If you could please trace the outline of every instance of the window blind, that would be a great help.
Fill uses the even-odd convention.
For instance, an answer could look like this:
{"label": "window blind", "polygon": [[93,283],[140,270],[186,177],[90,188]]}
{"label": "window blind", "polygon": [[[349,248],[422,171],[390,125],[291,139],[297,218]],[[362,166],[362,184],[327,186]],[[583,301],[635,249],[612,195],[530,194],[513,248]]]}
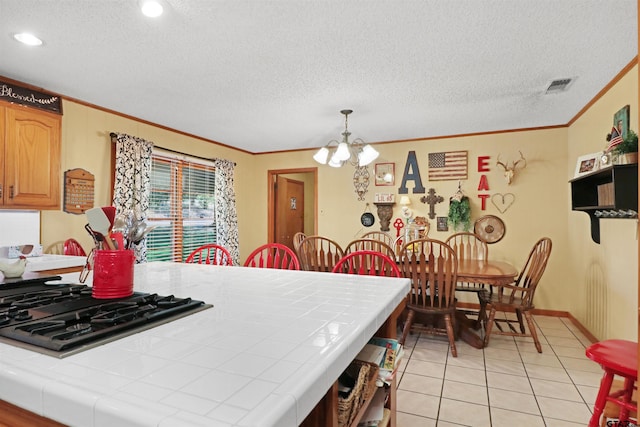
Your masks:
{"label": "window blind", "polygon": [[216,243],[215,202],[215,168],[211,165],[188,158],[180,158],[176,156],[169,156],[154,152],[152,159],[150,204],[148,215],[148,222],[159,226],[148,235],[147,244],[147,260],[152,261],[168,261],[183,262],[192,251],[205,243]]}

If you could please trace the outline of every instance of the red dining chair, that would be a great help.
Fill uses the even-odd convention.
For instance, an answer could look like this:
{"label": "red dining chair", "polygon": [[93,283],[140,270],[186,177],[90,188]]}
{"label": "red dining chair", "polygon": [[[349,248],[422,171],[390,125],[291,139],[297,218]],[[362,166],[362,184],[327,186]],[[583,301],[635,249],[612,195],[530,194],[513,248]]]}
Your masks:
{"label": "red dining chair", "polygon": [[228,250],[222,246],[215,244],[205,244],[196,249],[186,258],[185,263],[204,264],[226,266],[232,266],[233,264],[232,258]]}
{"label": "red dining chair", "polygon": [[294,251],[285,245],[276,243],[267,243],[255,249],[247,258],[244,264],[245,267],[252,267],[278,269],[295,270],[299,270],[300,266],[299,261]]}
{"label": "red dining chair", "polygon": [[402,275],[394,260],[383,253],[369,250],[352,251],[341,258],[333,268],[332,273],[340,273],[364,275],[376,276],[397,277],[401,279]]}
{"label": "red dining chair", "polygon": [[86,256],[86,253],[83,248],[78,241],[72,238],[69,238],[64,242],[63,247],[63,255],[82,256]]}

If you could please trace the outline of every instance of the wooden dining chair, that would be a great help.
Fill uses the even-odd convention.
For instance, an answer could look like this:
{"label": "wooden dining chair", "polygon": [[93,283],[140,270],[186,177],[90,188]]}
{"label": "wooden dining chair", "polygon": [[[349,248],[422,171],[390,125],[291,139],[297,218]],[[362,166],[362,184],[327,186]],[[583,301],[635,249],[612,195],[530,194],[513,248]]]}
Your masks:
{"label": "wooden dining chair", "polygon": [[402,278],[401,273],[394,259],[378,251],[366,250],[357,250],[348,253],[337,262],[332,271],[334,273],[339,273],[365,275],[376,276],[395,277]]}
{"label": "wooden dining chair", "polygon": [[294,234],[293,239],[293,245],[294,251],[297,251],[301,241],[308,236],[304,233],[302,232],[298,232]]}
{"label": "wooden dining chair", "polygon": [[385,232],[381,231],[372,231],[365,233],[359,238],[364,239],[373,239],[381,241],[385,243],[390,246],[393,246],[393,242],[395,238],[391,235]]}
{"label": "wooden dining chair", "polygon": [[[458,232],[448,237],[445,242],[453,249],[456,254],[459,264],[463,263],[467,260],[488,260],[488,244],[476,234],[469,232]],[[486,323],[486,302],[488,295],[481,296],[480,294],[489,292],[483,283],[463,282],[459,281],[456,285],[456,292],[471,292],[476,293],[479,304],[479,310],[463,310],[467,314],[477,315],[477,319],[475,323],[476,329],[479,329],[482,325]]]}
{"label": "wooden dining chair", "polygon": [[317,235],[307,237],[301,241],[297,253],[301,268],[308,271],[331,272],[336,263],[344,256],[344,251],[338,243],[328,238]]}
{"label": "wooden dining chair", "polygon": [[403,345],[409,333],[413,329],[430,334],[448,336],[452,356],[457,357],[454,332],[455,324],[455,287],[457,280],[457,273],[458,263],[456,255],[452,248],[444,242],[431,239],[419,239],[404,244],[400,251],[400,269],[404,277],[411,279],[411,290],[408,296],[406,308],[407,313],[400,342]]}
{"label": "wooden dining chair", "polygon": [[251,267],[277,269],[292,270],[300,270],[300,266],[299,261],[294,251],[285,245],[277,243],[267,243],[256,248],[247,258],[244,264],[244,267]]}
{"label": "wooden dining chair", "polygon": [[392,259],[396,260],[396,255],[395,251],[392,246],[389,245],[381,240],[372,239],[368,238],[359,238],[361,239],[356,239],[350,242],[345,246],[344,251],[345,255],[351,252],[358,251],[366,250],[378,252],[382,253]]}
{"label": "wooden dining chair", "polygon": [[205,244],[191,252],[184,262],[187,263],[202,264],[226,266],[232,266],[233,264],[232,258],[229,251],[223,246],[216,244]]}
{"label": "wooden dining chair", "polygon": [[80,256],[86,256],[86,253],[81,245],[75,238],[70,238],[64,241],[63,248],[63,255]]}
{"label": "wooden dining chair", "polygon": [[[484,340],[484,347],[488,345],[492,333],[501,335],[531,337],[538,352],[542,354],[542,348],[537,335],[531,312],[534,308],[533,299],[540,280],[545,270],[552,249],[552,241],[545,237],[537,241],[530,252],[524,267],[513,284],[494,286],[494,291],[486,298],[485,303],[490,304],[490,311],[487,322]],[[515,311],[516,319],[508,318],[505,314],[505,318],[496,318],[496,312],[511,313]],[[523,315],[526,320],[529,331],[527,333],[523,319]],[[502,324],[508,326],[507,330],[503,329]]]}

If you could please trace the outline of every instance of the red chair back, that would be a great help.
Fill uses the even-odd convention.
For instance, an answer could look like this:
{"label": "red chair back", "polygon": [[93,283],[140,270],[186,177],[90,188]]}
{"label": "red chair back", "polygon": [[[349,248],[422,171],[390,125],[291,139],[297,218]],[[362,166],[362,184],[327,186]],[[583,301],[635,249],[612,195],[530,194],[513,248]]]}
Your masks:
{"label": "red chair back", "polygon": [[337,262],[332,271],[334,273],[340,273],[377,276],[395,277],[402,278],[401,273],[395,261],[388,256],[380,252],[365,250],[354,251],[344,256]]}
{"label": "red chair back", "polygon": [[288,247],[284,245],[276,243],[268,243],[257,248],[249,255],[244,264],[245,267],[252,267],[278,269],[295,270],[299,270],[300,268],[299,261],[294,251]]}
{"label": "red chair back", "polygon": [[228,250],[222,246],[215,244],[206,244],[196,249],[186,258],[185,263],[203,264],[227,266],[232,266],[233,264],[232,258]]}
{"label": "red chair back", "polygon": [[82,256],[86,256],[86,253],[78,241],[72,238],[69,238],[64,242],[63,247],[63,251],[64,255]]}

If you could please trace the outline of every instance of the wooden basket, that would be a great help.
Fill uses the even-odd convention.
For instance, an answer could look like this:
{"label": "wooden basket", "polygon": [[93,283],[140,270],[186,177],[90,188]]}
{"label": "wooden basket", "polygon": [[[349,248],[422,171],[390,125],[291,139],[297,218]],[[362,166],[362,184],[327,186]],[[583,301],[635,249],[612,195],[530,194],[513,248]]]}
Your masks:
{"label": "wooden basket", "polygon": [[376,389],[376,380],[378,376],[379,367],[375,364],[358,360],[354,360],[346,370],[352,377],[357,378],[356,383],[349,394],[346,398],[338,397],[338,425],[341,427],[349,426],[366,400],[370,399]]}

